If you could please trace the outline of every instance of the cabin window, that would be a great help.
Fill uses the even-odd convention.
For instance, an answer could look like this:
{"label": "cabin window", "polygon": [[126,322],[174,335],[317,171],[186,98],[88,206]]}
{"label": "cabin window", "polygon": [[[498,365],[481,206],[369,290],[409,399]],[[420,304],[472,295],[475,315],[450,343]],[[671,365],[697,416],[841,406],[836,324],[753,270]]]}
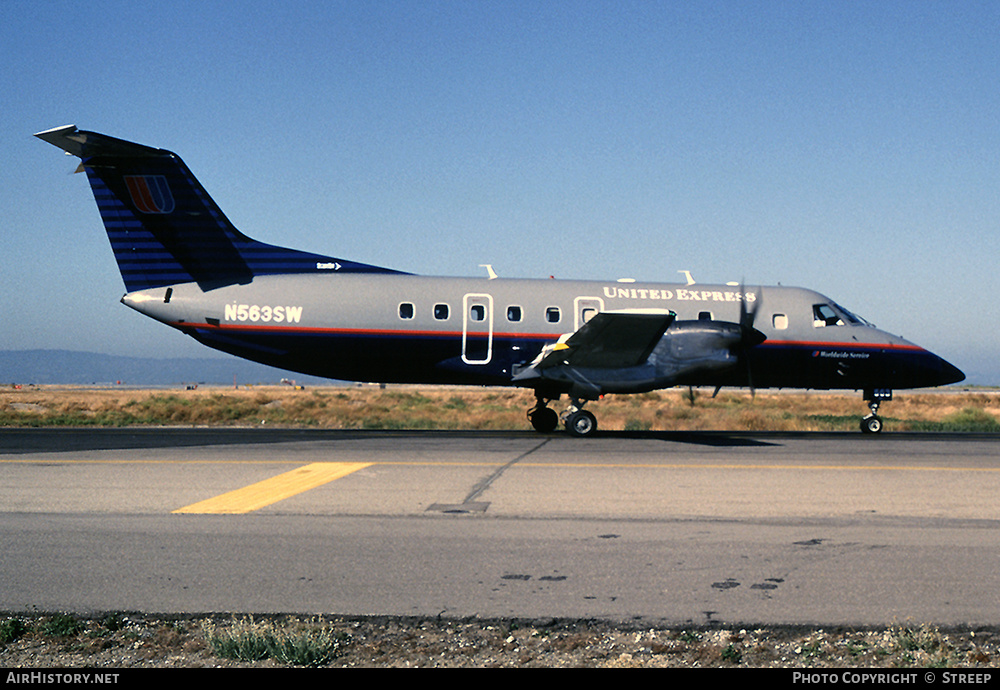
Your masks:
{"label": "cabin window", "polygon": [[561,319],[561,313],[559,307],[548,307],[545,312],[546,320],[550,323],[558,323]]}
{"label": "cabin window", "polygon": [[413,319],[415,311],[413,303],[404,303],[399,304],[399,318],[406,320]]}
{"label": "cabin window", "polygon": [[470,312],[469,317],[471,321],[480,322],[484,321],[486,317],[486,309],[484,305],[479,304],[475,304],[470,306]]}
{"label": "cabin window", "polygon": [[814,327],[841,326],[845,324],[839,314],[828,304],[818,304],[813,306],[814,314]]}
{"label": "cabin window", "polygon": [[589,322],[598,312],[597,308],[590,307],[586,307],[581,311],[582,322],[585,323]]}
{"label": "cabin window", "polygon": [[773,326],[776,330],[786,330],[788,327],[788,320],[787,315],[779,313],[775,313],[772,318],[772,322]]}
{"label": "cabin window", "polygon": [[512,305],[507,308],[507,320],[511,322],[520,322],[522,318],[522,310],[520,306]]}
{"label": "cabin window", "polygon": [[450,311],[448,304],[441,303],[436,305],[435,303],[433,313],[435,319],[440,320],[448,320]]}

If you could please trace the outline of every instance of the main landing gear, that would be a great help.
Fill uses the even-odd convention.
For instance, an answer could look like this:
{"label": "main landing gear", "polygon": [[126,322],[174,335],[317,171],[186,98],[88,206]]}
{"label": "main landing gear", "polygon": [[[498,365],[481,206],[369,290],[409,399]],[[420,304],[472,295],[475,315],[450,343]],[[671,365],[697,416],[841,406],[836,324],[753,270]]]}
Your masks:
{"label": "main landing gear", "polygon": [[584,402],[574,398],[570,407],[560,416],[547,406],[548,400],[536,394],[536,405],[528,411],[527,415],[530,422],[535,430],[544,433],[550,433],[556,429],[561,418],[568,433],[574,436],[583,437],[591,435],[597,430],[597,421],[595,415],[586,410],[582,409]]}
{"label": "main landing gear", "polygon": [[582,409],[583,402],[575,400],[569,409],[564,413],[563,418],[566,430],[572,435],[581,437],[590,435],[597,431],[597,421],[595,415],[588,411]]}
{"label": "main landing gear", "polygon": [[892,400],[892,389],[870,389],[864,391],[864,398],[868,405],[871,413],[863,418],[860,423],[861,432],[868,434],[876,434],[881,432],[883,428],[883,419],[877,415],[879,409],[880,403],[884,401]]}
{"label": "main landing gear", "polygon": [[536,405],[528,411],[527,415],[530,422],[535,430],[544,433],[549,433],[555,430],[558,424],[559,420],[557,413],[547,406],[547,400],[540,396],[536,396]]}

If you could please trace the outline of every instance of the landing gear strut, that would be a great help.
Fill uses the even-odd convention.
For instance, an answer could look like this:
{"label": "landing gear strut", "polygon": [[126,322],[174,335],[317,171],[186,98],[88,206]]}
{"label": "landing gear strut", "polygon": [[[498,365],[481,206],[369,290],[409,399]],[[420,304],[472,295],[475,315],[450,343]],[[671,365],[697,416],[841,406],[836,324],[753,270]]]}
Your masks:
{"label": "landing gear strut", "polygon": [[877,414],[879,406],[879,401],[870,401],[869,406],[871,410],[871,414],[866,416],[861,420],[860,427],[863,433],[873,434],[881,432],[883,427],[882,419]]}
{"label": "landing gear strut", "polygon": [[892,393],[891,389],[872,389],[863,391],[865,400],[868,404],[871,414],[867,415],[861,420],[860,427],[862,432],[868,434],[876,434],[881,432],[883,428],[883,420],[877,415],[881,401],[892,400]]}

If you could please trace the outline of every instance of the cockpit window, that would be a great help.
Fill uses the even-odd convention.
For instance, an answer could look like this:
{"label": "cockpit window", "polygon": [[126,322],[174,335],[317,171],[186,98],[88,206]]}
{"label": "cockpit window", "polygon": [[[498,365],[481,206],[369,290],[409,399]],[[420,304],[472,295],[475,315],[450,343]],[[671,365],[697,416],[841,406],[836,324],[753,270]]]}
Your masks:
{"label": "cockpit window", "polygon": [[848,324],[870,326],[868,322],[836,304],[817,304],[813,306],[814,314],[814,326],[818,327],[835,326],[842,326]]}
{"label": "cockpit window", "polygon": [[857,325],[871,326],[871,324],[863,318],[845,309],[838,304],[833,305],[846,319],[849,323]]}
{"label": "cockpit window", "polygon": [[844,321],[831,305],[827,304],[818,304],[813,306],[814,314],[814,327],[840,326],[844,325]]}

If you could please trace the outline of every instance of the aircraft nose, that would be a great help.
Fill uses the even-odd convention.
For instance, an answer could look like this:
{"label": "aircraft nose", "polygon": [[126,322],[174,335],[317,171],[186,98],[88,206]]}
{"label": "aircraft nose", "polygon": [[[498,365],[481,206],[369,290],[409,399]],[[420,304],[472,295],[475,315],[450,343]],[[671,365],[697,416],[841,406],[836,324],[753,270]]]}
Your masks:
{"label": "aircraft nose", "polygon": [[959,382],[965,379],[965,374],[956,367],[942,358],[930,352],[926,351],[915,363],[914,377],[919,382],[915,387],[927,387],[940,386]]}
{"label": "aircraft nose", "polygon": [[961,382],[966,378],[963,372],[953,365],[941,358],[937,358],[940,360],[940,369],[939,373],[940,381],[937,385],[944,385]]}

